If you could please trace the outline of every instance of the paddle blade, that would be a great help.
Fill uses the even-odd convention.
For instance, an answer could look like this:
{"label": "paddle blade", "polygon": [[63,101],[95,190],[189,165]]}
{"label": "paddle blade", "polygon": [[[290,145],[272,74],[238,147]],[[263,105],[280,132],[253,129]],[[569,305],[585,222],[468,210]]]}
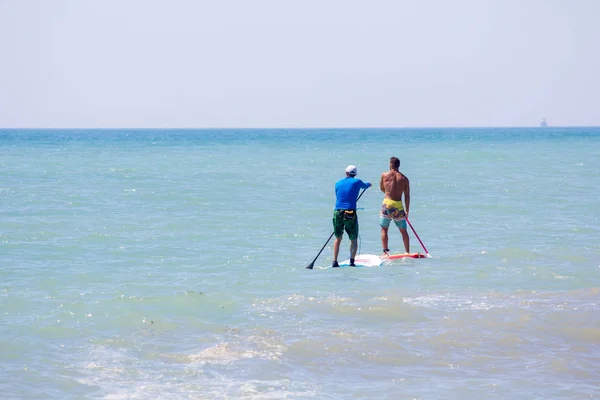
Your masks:
{"label": "paddle blade", "polygon": [[305,268],[308,269],[313,269],[314,266],[314,262],[310,264]]}

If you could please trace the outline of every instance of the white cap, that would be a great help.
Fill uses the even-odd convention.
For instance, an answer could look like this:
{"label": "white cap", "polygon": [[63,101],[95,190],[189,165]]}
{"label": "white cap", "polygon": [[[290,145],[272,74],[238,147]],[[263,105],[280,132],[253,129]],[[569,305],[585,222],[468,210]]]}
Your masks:
{"label": "white cap", "polygon": [[346,169],[345,171],[350,175],[354,175],[353,176],[357,174],[357,167],[353,165],[349,165]]}

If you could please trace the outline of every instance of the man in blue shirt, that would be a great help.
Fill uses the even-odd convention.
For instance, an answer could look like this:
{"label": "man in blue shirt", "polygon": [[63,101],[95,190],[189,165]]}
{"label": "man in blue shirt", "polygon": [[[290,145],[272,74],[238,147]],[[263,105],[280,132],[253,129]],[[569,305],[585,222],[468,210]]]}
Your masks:
{"label": "man in blue shirt", "polygon": [[336,202],[333,218],[334,233],[336,238],[334,242],[334,259],[332,267],[339,267],[338,260],[339,250],[345,229],[351,241],[350,252],[350,266],[354,266],[354,260],[357,250],[357,240],[359,227],[356,210],[356,204],[360,189],[367,189],[373,185],[356,178],[357,168],[353,165],[349,165],[346,169],[346,177],[336,182],[335,186]]}

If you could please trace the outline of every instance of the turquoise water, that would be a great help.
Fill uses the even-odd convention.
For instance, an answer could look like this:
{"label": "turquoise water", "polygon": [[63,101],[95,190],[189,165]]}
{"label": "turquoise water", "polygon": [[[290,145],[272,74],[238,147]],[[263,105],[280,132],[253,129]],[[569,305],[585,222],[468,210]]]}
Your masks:
{"label": "turquoise water", "polygon": [[[6,399],[45,398],[145,399],[150,398],[328,399],[535,398],[572,399],[600,397],[600,202],[600,128],[497,129],[165,130],[0,130],[0,391]],[[383,196],[377,189],[380,174],[387,169],[391,155],[401,158],[401,169],[411,180],[411,222],[433,258],[397,260],[379,267],[330,269],[332,250],[330,241],[310,271],[306,269],[332,232],[333,186],[349,163],[357,165],[360,179],[376,184],[359,200],[360,252],[379,254],[381,250],[378,210]],[[391,252],[403,250],[399,232],[390,229]],[[411,251],[424,251],[411,231]],[[348,237],[342,243],[341,257],[348,256]]]}

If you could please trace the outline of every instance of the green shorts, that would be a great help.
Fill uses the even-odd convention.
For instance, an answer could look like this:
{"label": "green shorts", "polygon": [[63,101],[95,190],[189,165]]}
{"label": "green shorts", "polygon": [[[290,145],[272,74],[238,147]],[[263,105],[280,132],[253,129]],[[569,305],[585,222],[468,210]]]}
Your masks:
{"label": "green shorts", "polygon": [[357,239],[359,230],[358,226],[358,222],[357,215],[355,210],[334,210],[333,220],[334,233],[337,239],[342,236],[345,229],[351,241]]}

